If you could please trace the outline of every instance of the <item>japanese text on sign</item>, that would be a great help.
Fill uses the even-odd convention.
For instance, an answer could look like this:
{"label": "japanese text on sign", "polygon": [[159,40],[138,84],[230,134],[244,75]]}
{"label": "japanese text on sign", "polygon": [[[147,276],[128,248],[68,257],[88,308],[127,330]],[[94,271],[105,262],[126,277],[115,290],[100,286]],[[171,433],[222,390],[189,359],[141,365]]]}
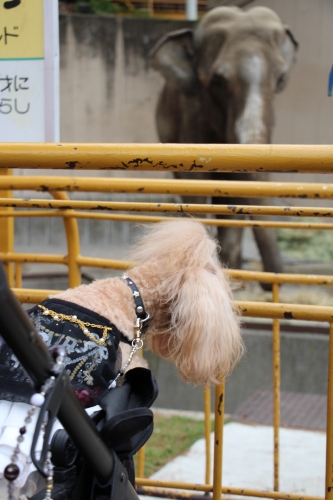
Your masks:
{"label": "japanese text on sign", "polygon": [[18,76],[11,77],[7,75],[2,78],[0,74],[0,114],[8,114],[12,113],[24,114],[28,113],[30,108],[30,104],[27,100],[23,94],[25,90],[29,90],[28,77]]}

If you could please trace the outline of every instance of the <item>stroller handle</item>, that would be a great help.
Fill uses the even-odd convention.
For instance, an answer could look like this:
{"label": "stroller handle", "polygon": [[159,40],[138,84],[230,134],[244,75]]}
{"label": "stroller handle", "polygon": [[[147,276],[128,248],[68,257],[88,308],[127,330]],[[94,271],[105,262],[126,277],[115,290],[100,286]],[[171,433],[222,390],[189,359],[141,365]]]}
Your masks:
{"label": "stroller handle", "polygon": [[[52,360],[46,346],[39,335],[30,319],[8,285],[5,270],[0,260],[0,334],[11,349],[29,375],[38,391],[50,374],[50,369],[52,365]],[[76,396],[72,387],[68,386],[59,410],[58,418],[82,456],[91,469],[101,485],[108,483],[113,473],[115,465],[114,455],[110,452],[101,439],[92,422],[82,407]],[[125,500],[138,500],[138,496],[132,486],[128,481]]]}

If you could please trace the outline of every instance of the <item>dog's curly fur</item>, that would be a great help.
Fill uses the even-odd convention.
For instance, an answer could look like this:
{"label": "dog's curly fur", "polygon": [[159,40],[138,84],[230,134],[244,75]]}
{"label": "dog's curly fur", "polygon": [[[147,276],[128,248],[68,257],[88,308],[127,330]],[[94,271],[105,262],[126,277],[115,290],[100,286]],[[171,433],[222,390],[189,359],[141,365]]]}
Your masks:
{"label": "dog's curly fur", "polygon": [[[207,387],[211,384],[220,383],[231,370],[240,357],[243,349],[237,312],[233,306],[230,284],[217,256],[218,245],[208,234],[203,225],[189,219],[152,224],[132,251],[132,258],[137,264],[126,273],[136,284],[140,292],[147,311],[153,319],[145,336],[152,351],[163,358],[173,362],[184,380]],[[130,340],[134,338],[134,328],[136,317],[131,289],[119,277],[93,281],[90,285],[82,285],[58,294],[56,298],[76,303],[92,310],[108,319]],[[136,353],[128,369],[138,366],[147,366],[145,360]],[[131,349],[129,345],[121,343],[123,360],[127,359]]]}

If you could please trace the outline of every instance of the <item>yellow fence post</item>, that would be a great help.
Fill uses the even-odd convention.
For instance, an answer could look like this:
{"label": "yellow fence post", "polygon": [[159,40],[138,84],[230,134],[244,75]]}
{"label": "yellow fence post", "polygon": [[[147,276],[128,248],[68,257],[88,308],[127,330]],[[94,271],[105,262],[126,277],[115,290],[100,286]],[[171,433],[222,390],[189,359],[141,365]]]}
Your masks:
{"label": "yellow fence post", "polygon": [[[14,219],[8,216],[0,219],[0,252],[13,252],[14,248]],[[9,284],[12,288],[14,285],[14,264],[9,262],[6,266]],[[6,190],[0,190],[0,198],[12,198],[13,194],[12,191]],[[0,171],[0,175],[12,175],[11,169],[4,169]],[[5,209],[8,214],[14,210],[11,208]]]}
{"label": "yellow fence post", "polygon": [[223,436],[224,414],[224,397],[225,383],[217,385],[215,389],[215,418],[214,441],[214,460],[213,483],[213,493],[212,500],[220,500],[222,495],[221,493],[222,485],[222,471],[223,449]]}
{"label": "yellow fence post", "polygon": [[20,262],[16,262],[15,265],[15,284],[16,288],[22,288],[22,263]]}
{"label": "yellow fence post", "polygon": [[[80,266],[78,262],[78,258],[80,255],[80,243],[78,226],[77,221],[73,213],[73,217],[65,217],[63,218],[66,235],[67,242],[68,256],[68,267],[69,283],[69,287],[73,288],[81,284],[81,273]],[[59,191],[52,191],[51,193],[54,198],[58,200],[69,200],[68,196],[65,192]]]}
{"label": "yellow fence post", "polygon": [[327,422],[326,426],[327,430],[326,453],[326,473],[325,496],[326,500],[333,500],[333,323],[330,323],[329,353],[328,370],[328,378],[327,401]]}
{"label": "yellow fence post", "polygon": [[[137,476],[142,478],[144,477],[145,459],[145,446],[142,446],[138,452],[137,457],[138,457],[137,466]],[[143,349],[139,350],[139,354],[142,358],[143,357],[143,353],[142,350]]]}
{"label": "yellow fence post", "polygon": [[[274,427],[274,491],[279,491],[279,439],[280,417],[280,371],[281,373],[280,364],[280,324],[278,319],[274,319],[273,322],[273,409],[274,415],[273,419]],[[273,296],[273,303],[279,303],[279,284],[274,282],[272,286]]]}
{"label": "yellow fence post", "polygon": [[206,455],[206,465],[205,480],[206,484],[210,484],[210,471],[211,457],[210,459],[211,453],[210,439],[211,429],[211,393],[210,389],[204,389],[204,403],[205,425],[205,433]]}

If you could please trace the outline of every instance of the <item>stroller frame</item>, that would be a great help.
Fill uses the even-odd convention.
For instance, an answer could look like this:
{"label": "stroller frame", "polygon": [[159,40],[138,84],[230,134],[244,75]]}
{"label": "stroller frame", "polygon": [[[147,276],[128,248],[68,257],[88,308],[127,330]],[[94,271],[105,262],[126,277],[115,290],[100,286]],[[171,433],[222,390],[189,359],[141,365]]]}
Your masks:
{"label": "stroller frame", "polygon": [[[114,451],[108,449],[99,435],[91,420],[85,412],[77,398],[70,384],[67,373],[63,372],[61,376],[63,388],[57,417],[73,442],[84,461],[93,475],[91,483],[89,500],[138,500],[138,496],[128,478],[127,471]],[[50,374],[52,360],[46,346],[38,334],[33,324],[8,285],[4,268],[0,261],[0,331],[2,336],[29,375],[37,390],[41,387]]]}

